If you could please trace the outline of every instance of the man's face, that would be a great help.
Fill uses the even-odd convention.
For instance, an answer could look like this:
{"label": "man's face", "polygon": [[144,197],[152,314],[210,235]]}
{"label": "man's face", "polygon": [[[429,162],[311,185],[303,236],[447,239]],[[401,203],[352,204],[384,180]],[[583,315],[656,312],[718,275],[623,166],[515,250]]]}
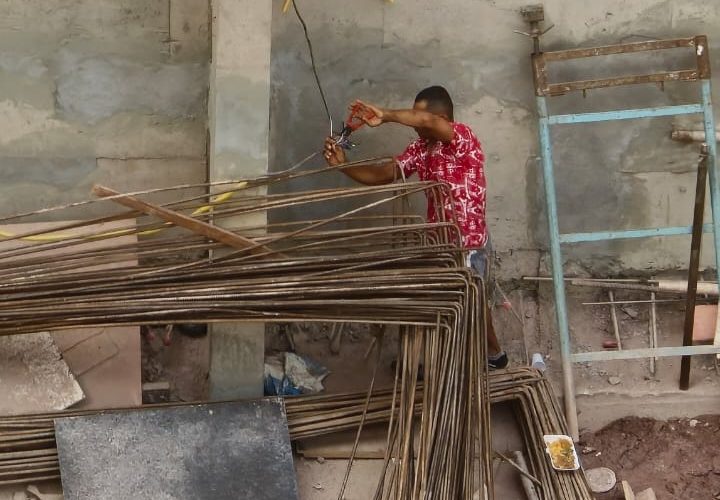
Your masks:
{"label": "man's face", "polygon": [[[421,111],[427,111],[432,113],[443,118],[448,119],[444,114],[439,114],[432,111],[428,109],[427,101],[421,100],[414,103],[413,109]],[[419,137],[426,140],[432,140],[432,136],[430,134],[426,129],[422,128],[414,128]]]}

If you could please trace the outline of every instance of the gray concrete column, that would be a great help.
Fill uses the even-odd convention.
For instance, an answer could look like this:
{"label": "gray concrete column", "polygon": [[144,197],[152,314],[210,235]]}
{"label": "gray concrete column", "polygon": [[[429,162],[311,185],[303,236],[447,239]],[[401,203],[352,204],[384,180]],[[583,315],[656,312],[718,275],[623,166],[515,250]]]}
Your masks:
{"label": "gray concrete column", "polygon": [[[244,178],[266,174],[268,170],[268,149],[270,82],[270,59],[272,2],[267,0],[212,0],[212,60],[210,81],[209,112],[210,145],[209,154],[209,181]],[[225,323],[212,325],[210,332],[210,398],[215,399],[258,397],[263,393],[264,324]],[[250,221],[235,219],[221,222],[228,227],[246,226]],[[254,223],[267,221],[264,213],[253,217]]]}

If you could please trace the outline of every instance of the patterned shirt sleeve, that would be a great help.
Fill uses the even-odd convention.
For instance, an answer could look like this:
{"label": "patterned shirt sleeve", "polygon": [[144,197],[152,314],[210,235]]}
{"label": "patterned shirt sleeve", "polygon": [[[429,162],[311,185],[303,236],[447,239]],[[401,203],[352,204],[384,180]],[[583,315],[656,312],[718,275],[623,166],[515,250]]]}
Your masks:
{"label": "patterned shirt sleeve", "polygon": [[420,138],[409,144],[403,153],[396,158],[396,163],[402,170],[405,177],[408,177],[419,170],[422,160],[422,155],[423,149]]}

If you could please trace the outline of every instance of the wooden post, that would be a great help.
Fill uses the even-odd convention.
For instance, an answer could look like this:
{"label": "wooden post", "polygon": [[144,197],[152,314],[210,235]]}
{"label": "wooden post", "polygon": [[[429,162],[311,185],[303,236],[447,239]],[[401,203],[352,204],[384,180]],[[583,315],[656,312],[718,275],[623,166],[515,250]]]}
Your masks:
{"label": "wooden post", "polygon": [[[708,150],[707,145],[702,145],[701,160],[698,166],[695,201],[692,232],[691,250],[685,316],[683,346],[691,346],[693,342],[694,317],[700,259],[700,250],[702,239],[706,186]],[[691,356],[682,356],[679,390],[688,390],[690,380]]]}

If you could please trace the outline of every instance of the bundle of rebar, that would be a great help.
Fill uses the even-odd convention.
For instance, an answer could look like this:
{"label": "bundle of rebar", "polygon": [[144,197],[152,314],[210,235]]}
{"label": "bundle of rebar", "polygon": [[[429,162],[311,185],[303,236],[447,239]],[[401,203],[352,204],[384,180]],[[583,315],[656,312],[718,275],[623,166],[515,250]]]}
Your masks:
{"label": "bundle of rebar", "polygon": [[[399,326],[401,350],[390,411],[385,472],[378,482],[376,498],[471,498],[476,490],[492,492],[491,458],[484,332],[484,294],[465,264],[458,228],[451,216],[439,210],[434,224],[416,218],[390,215],[394,206],[418,192],[437,199],[449,196],[446,186],[433,183],[407,183],[400,185],[265,194],[269,184],[276,188],[295,174],[206,186],[183,186],[158,192],[120,194],[99,185],[93,191],[102,199],[0,219],[6,236],[0,248],[0,335],[85,327],[193,322],[300,321],[393,324]],[[17,422],[0,440],[0,480],[18,480],[18,471],[29,469],[35,479],[52,476],[57,463],[52,449],[33,449],[35,445],[52,446],[52,428],[39,429]],[[310,212],[320,207],[331,210],[341,200],[344,207],[325,218],[271,224],[250,222],[258,213],[267,213],[271,221],[288,208]],[[66,222],[18,230],[17,223],[35,222],[38,217]],[[423,364],[424,394],[418,407],[418,371]],[[422,438],[418,451],[413,449],[412,437],[417,430]],[[373,415],[364,408],[358,430]],[[213,194],[193,194],[198,188],[210,188]],[[169,202],[158,202],[158,194],[173,199]],[[365,401],[372,401],[372,385]]]}
{"label": "bundle of rebar", "polygon": [[[528,473],[539,482],[539,497],[545,499],[593,499],[582,472],[558,472],[553,470],[542,445],[542,434],[566,434],[567,426],[549,382],[535,370],[524,368],[489,373],[490,395],[492,404],[509,403],[513,405],[525,443],[524,456],[528,457]],[[399,411],[394,405],[394,389],[386,388],[375,391],[367,405],[365,393],[352,393],[300,396],[285,399],[285,403],[291,440],[300,440],[358,428],[364,417],[365,424],[390,422],[391,416],[398,418]],[[54,419],[97,414],[104,411],[79,411],[68,410],[60,412],[0,418],[0,485],[60,477],[54,438]],[[415,396],[414,413],[417,419],[421,414],[425,388],[419,384]],[[218,403],[197,402],[147,405],[142,408],[156,408]],[[117,412],[127,410],[106,410]]]}

